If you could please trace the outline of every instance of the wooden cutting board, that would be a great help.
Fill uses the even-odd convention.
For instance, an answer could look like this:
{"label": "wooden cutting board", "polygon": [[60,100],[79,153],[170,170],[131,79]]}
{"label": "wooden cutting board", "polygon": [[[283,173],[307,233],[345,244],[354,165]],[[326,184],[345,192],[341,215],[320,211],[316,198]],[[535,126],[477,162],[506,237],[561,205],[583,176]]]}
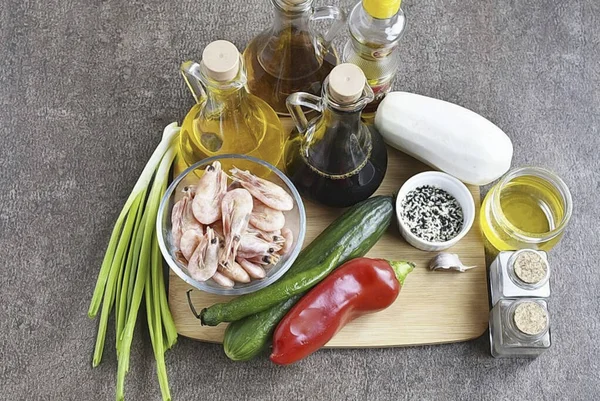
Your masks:
{"label": "wooden cutting board", "polygon": [[[417,250],[410,245],[400,236],[395,219],[385,235],[369,252],[367,256],[397,260],[403,259],[413,261],[417,267],[407,278],[399,296],[391,307],[378,313],[362,317],[350,323],[328,343],[327,347],[385,347],[456,342],[469,340],[481,336],[487,328],[489,308],[483,238],[477,217],[468,234],[448,252],[457,253],[465,265],[478,267],[465,273],[442,271],[431,272],[428,268],[429,261],[436,254]],[[207,342],[222,342],[225,324],[214,327],[203,327],[190,311],[185,292],[191,288],[171,271],[169,289],[169,304],[178,332],[184,336]],[[387,174],[377,194],[395,194],[404,181],[416,173],[432,169],[395,149],[388,148],[389,160]],[[304,245],[308,244],[340,214],[341,210],[325,208],[305,200],[307,219],[307,231]],[[210,294],[195,290],[191,295],[197,311],[214,303],[226,301],[228,297]],[[477,216],[480,208],[479,187],[471,186],[470,190],[475,200]]]}

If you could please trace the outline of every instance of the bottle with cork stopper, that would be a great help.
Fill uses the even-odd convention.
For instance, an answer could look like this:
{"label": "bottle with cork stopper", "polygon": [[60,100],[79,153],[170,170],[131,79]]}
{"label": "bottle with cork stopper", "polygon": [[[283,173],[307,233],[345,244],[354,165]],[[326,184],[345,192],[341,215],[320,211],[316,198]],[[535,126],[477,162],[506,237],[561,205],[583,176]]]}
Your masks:
{"label": "bottle with cork stopper", "polygon": [[[287,100],[287,106],[295,126],[285,146],[284,163],[287,174],[303,196],[325,205],[335,207],[347,207],[366,199],[374,193],[381,183],[387,168],[387,151],[382,138],[374,126],[365,124],[361,118],[362,109],[373,99],[373,92],[367,83],[363,72],[355,64],[340,64],[334,68],[324,82],[321,97],[301,92],[290,95]],[[321,114],[311,119],[307,118],[305,108]]]}
{"label": "bottle with cork stopper", "polygon": [[224,40],[217,40],[207,45],[202,54],[202,62],[185,61],[181,67],[181,73],[196,102],[187,114],[183,122],[180,137],[180,159],[177,165],[178,169],[185,168],[205,158],[221,154],[233,153],[253,156],[277,166],[281,160],[285,138],[282,124],[274,110],[264,101],[248,92],[246,88],[247,80],[242,58],[234,44]]}

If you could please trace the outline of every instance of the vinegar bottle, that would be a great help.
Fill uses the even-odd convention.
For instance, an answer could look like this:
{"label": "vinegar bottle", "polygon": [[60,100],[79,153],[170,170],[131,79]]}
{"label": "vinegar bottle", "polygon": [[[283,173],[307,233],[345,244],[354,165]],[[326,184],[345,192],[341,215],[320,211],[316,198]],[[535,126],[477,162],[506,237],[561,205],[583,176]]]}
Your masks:
{"label": "vinegar bottle", "polygon": [[[360,68],[353,64],[341,64],[334,68],[324,83],[321,98],[307,93],[297,93],[290,96],[287,101],[288,108],[296,126],[286,144],[284,159],[286,172],[302,195],[327,206],[340,207],[347,207],[366,199],[375,192],[383,180],[387,167],[387,150],[382,138],[374,126],[365,124],[361,119],[361,113],[367,104],[373,100],[373,92],[366,83],[366,79]],[[323,113],[309,122],[303,111],[303,106]]]}
{"label": "vinegar bottle", "polygon": [[246,75],[241,57],[236,47],[228,41],[219,40],[209,44],[204,50],[200,64],[190,61],[182,63],[181,72],[195,99],[196,103],[188,113],[183,122],[180,137],[180,155],[186,167],[210,156],[232,153],[253,156],[275,165],[279,163],[282,156],[285,138],[283,128],[278,116],[268,104],[259,98],[248,93],[246,89]]}
{"label": "vinegar bottle", "polygon": [[381,100],[390,90],[399,65],[398,44],[404,32],[406,20],[403,12],[400,8],[401,0],[361,0],[353,9],[348,19],[350,38],[345,45],[342,57],[343,61],[358,65],[363,71],[374,93],[374,99],[365,109],[364,113],[373,117]]}
{"label": "vinegar bottle", "polygon": [[[248,74],[248,87],[251,93],[265,100],[279,115],[287,115],[286,99],[290,94],[301,91],[317,95],[321,93],[322,82],[338,62],[337,54],[332,46],[331,42],[344,25],[344,17],[339,8],[330,6],[312,8],[313,0],[271,0],[274,7],[273,25],[254,38],[248,45],[243,55]],[[328,32],[322,36],[311,28],[311,22],[326,19],[334,20]]]}

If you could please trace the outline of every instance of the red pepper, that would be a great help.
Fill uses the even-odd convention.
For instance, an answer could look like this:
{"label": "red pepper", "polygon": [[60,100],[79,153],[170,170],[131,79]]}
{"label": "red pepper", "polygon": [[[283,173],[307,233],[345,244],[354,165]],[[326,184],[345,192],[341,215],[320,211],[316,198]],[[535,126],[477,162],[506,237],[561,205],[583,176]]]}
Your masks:
{"label": "red pepper", "polygon": [[406,276],[413,270],[414,264],[407,262],[391,262],[382,259],[356,258],[342,265],[304,296],[289,312],[279,324],[275,331],[273,341],[273,349],[270,359],[275,363],[284,365],[293,363],[313,353],[326,344],[344,325],[360,316],[382,310],[390,306],[396,299]]}

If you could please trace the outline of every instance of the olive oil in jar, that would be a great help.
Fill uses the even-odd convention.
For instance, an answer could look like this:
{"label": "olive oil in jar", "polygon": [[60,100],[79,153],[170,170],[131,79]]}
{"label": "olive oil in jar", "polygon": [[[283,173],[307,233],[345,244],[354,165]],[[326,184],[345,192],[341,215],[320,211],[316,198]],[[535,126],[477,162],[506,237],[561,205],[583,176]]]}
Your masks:
{"label": "olive oil in jar", "polygon": [[[237,154],[253,156],[275,165],[280,164],[285,137],[283,127],[278,116],[268,104],[259,98],[248,93],[246,89],[246,76],[240,54],[232,43],[225,41],[214,41],[205,48],[201,64],[186,61],[182,66],[182,73],[197,102],[188,113],[183,122],[180,137],[180,153],[183,164],[187,167],[205,158],[223,154]],[[239,165],[235,166],[242,169],[246,166]]]}
{"label": "olive oil in jar", "polygon": [[509,173],[494,187],[490,191],[484,200],[481,211],[480,220],[483,233],[493,249],[500,251],[527,248],[549,250],[559,241],[572,212],[571,197],[567,187],[562,180],[547,170],[536,168],[524,168],[515,170]]}

